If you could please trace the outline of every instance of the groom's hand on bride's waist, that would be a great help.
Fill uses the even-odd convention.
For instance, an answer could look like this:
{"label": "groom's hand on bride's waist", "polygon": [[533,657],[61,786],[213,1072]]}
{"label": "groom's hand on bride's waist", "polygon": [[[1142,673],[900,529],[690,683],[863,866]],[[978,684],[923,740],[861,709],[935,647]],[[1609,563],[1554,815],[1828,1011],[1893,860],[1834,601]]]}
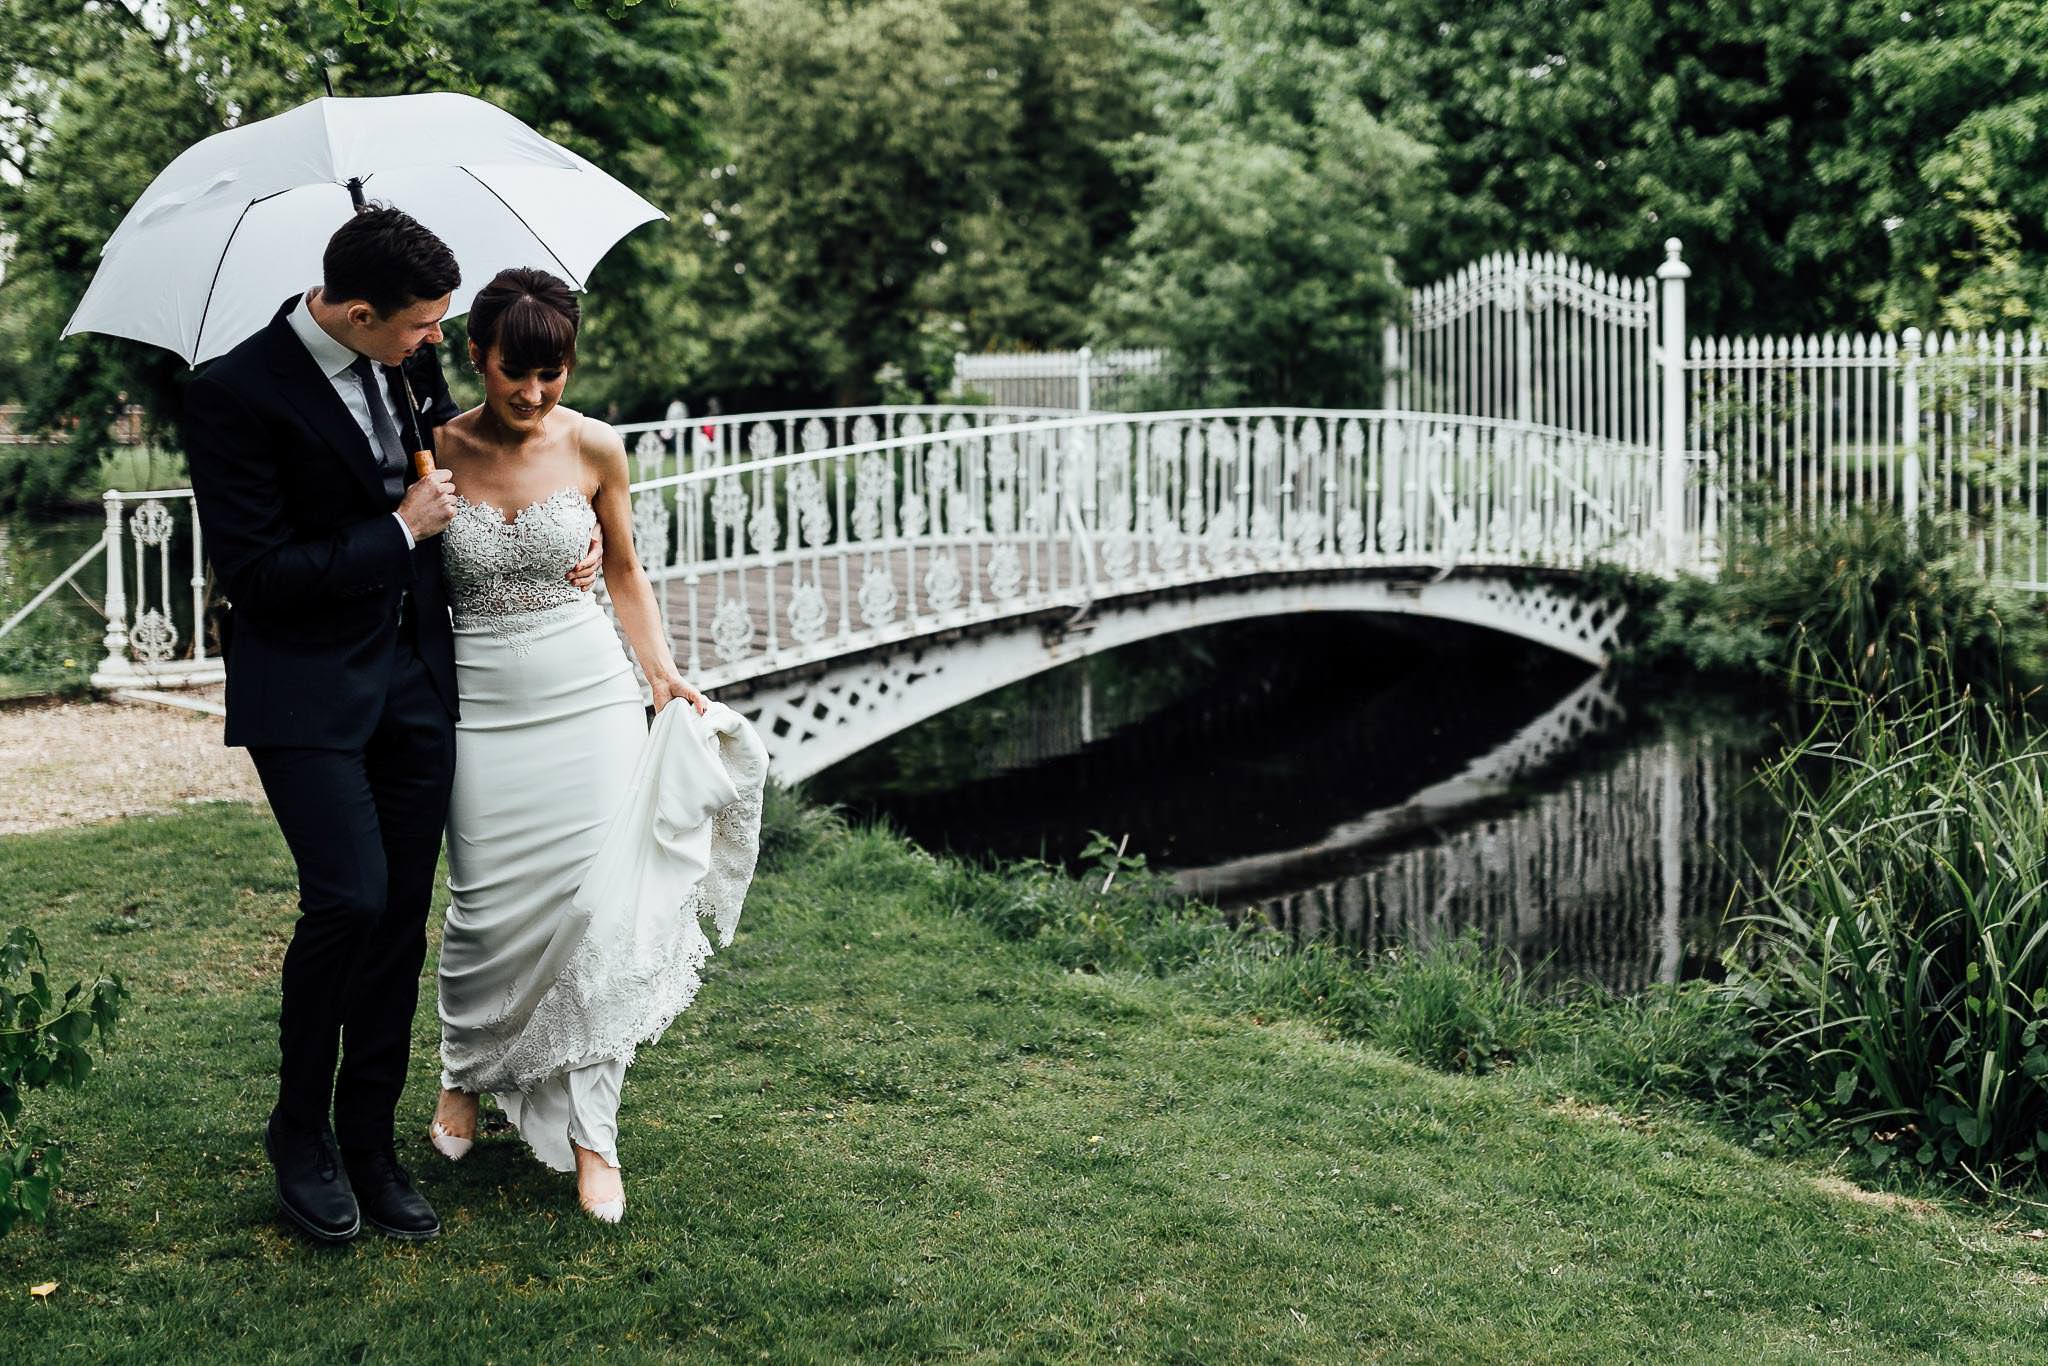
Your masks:
{"label": "groom's hand on bride's waist", "polygon": [[416,542],[440,533],[452,520],[456,512],[456,497],[449,472],[442,469],[432,469],[409,486],[397,510],[398,515],[412,533]]}
{"label": "groom's hand on bride's waist", "polygon": [[565,577],[571,585],[582,591],[588,591],[593,587],[603,558],[603,543],[601,527],[594,524],[586,556],[570,569]]}

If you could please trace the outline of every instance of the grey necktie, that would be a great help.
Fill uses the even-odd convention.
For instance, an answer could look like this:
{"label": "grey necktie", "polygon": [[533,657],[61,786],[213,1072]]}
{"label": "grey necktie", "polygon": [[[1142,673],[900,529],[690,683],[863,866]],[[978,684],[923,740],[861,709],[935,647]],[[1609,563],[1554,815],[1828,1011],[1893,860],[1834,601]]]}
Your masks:
{"label": "grey necktie", "polygon": [[384,400],[382,389],[369,358],[358,355],[349,368],[356,376],[364,391],[375,434],[374,451],[383,479],[384,492],[391,503],[396,504],[403,498],[407,461],[395,423]]}

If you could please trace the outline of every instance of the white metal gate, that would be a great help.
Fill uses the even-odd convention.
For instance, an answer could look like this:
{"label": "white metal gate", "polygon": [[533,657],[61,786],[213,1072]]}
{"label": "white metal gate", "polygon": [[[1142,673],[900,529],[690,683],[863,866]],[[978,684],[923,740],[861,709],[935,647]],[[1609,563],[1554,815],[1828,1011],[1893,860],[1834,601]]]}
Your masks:
{"label": "white metal gate", "polygon": [[1535,424],[1662,453],[1659,523],[1671,567],[1698,561],[1687,533],[1711,519],[1703,480],[1688,478],[1691,467],[1684,441],[1684,282],[1690,275],[1675,237],[1665,243],[1666,259],[1653,278],[1617,276],[1556,252],[1499,252],[1480,259],[1447,278],[1411,291],[1407,318],[1384,331],[1385,405],[1390,410],[1452,413]]}

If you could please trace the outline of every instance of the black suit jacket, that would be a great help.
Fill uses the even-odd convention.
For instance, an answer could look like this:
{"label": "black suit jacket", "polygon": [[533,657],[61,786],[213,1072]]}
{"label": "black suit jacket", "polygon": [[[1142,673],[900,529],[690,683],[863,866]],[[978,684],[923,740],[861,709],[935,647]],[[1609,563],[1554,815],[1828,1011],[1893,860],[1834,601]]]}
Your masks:
{"label": "black suit jacket", "polygon": [[[294,299],[288,299],[265,329],[214,361],[185,389],[183,414],[185,444],[206,552],[230,606],[231,627],[225,627],[227,690],[226,745],[352,749],[364,745],[378,721],[397,654],[399,593],[410,588],[417,613],[420,653],[452,718],[457,710],[451,629],[437,536],[408,550],[366,438],[287,321]],[[418,427],[430,450],[433,428],[456,413],[432,347],[422,347],[403,367],[422,406]],[[396,371],[385,371],[387,400],[408,448],[414,430]]]}

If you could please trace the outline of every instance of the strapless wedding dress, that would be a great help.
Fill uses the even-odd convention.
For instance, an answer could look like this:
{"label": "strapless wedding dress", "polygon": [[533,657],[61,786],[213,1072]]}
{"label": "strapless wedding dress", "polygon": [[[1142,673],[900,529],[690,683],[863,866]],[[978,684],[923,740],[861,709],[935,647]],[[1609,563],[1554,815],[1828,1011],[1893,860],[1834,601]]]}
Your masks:
{"label": "strapless wedding dress", "polygon": [[[444,1086],[494,1095],[541,1162],[559,1171],[574,1171],[573,1141],[617,1164],[617,1114],[622,1076],[638,1045],[656,1039],[694,997],[710,946],[697,921],[710,915],[726,939],[753,870],[765,765],[758,740],[734,717],[745,742],[724,748],[707,738],[713,760],[729,756],[723,785],[701,833],[711,850],[683,879],[619,878],[619,850],[660,843],[652,832],[622,830],[606,845],[615,817],[649,823],[650,802],[632,800],[651,758],[642,692],[616,630],[592,594],[575,589],[563,577],[585,550],[597,514],[579,488],[567,487],[507,518],[491,505],[458,499],[458,513],[441,537],[451,599],[460,714],[447,837],[450,894],[438,972]],[[602,847],[608,852],[603,887],[583,888]],[[703,723],[684,702],[662,711],[692,713],[676,722]]]}

